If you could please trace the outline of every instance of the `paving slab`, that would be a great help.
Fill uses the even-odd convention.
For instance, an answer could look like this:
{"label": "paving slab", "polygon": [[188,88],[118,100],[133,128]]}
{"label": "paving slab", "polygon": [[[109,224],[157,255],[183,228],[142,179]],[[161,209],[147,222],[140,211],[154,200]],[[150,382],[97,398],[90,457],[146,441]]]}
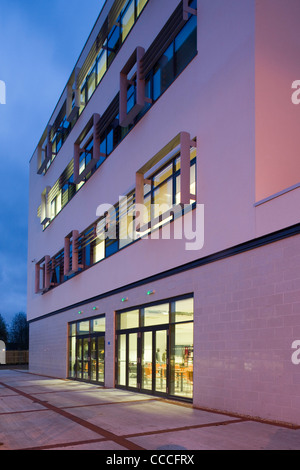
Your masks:
{"label": "paving slab", "polygon": [[200,425],[211,423],[227,421],[235,419],[222,415],[202,411],[191,408],[183,407],[161,401],[145,401],[141,402],[117,403],[112,407],[89,407],[75,408],[69,411],[74,415],[79,417],[96,425],[100,425],[117,435],[131,435],[136,433],[153,432],[165,429],[174,429],[181,427]]}
{"label": "paving slab", "polygon": [[128,450],[258,450],[300,450],[300,429],[291,429],[262,422],[230,416],[226,414],[196,409],[189,405],[117,389],[106,389],[96,385],[37,376],[28,372],[13,370],[0,370],[0,450],[18,450],[22,449],[43,450],[105,450],[109,451]]}
{"label": "paving slab", "polygon": [[52,411],[45,410],[41,412],[22,413],[6,415],[2,415],[0,419],[0,442],[4,444],[0,450],[16,450],[34,448],[39,447],[59,445],[63,443],[74,443],[91,439],[99,439],[99,435],[62,416]]}
{"label": "paving slab", "polygon": [[229,425],[194,429],[192,433],[189,431],[181,431],[170,433],[135,437],[131,440],[148,450],[165,449],[174,444],[186,449],[201,450],[296,450],[300,450],[300,430],[285,429],[270,425],[256,422],[237,422]]}
{"label": "paving slab", "polygon": [[65,451],[68,450],[81,451],[79,450],[86,451],[122,451],[126,450],[126,449],[113,441],[107,441],[103,442],[92,442],[88,443],[62,447],[56,447],[55,450],[61,450]]}
{"label": "paving slab", "polygon": [[78,407],[92,406],[113,405],[121,402],[128,403],[126,402],[136,401],[145,402],[154,399],[146,396],[133,394],[129,395],[120,393],[117,394],[109,393],[105,390],[101,390],[101,394],[98,389],[97,389],[78,391],[59,391],[51,393],[32,393],[33,396],[57,407],[66,409]]}
{"label": "paving slab", "polygon": [[3,414],[15,413],[33,411],[45,409],[42,405],[34,402],[34,401],[15,394],[16,395],[2,396],[0,398],[0,410],[1,420]]}

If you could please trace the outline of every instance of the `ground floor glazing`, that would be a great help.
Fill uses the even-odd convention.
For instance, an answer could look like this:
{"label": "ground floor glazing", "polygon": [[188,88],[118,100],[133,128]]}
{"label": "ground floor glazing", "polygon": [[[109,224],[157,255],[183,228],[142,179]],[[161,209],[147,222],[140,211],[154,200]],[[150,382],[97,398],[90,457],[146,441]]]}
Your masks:
{"label": "ground floor glazing", "polygon": [[[180,398],[192,401],[193,397],[193,368],[194,346],[194,312],[193,299],[191,295],[137,307],[133,309],[115,312],[115,386],[121,388],[159,396]],[[69,328],[69,359],[68,364],[69,378],[105,385],[105,329],[106,319],[104,314],[98,317],[70,323]]]}

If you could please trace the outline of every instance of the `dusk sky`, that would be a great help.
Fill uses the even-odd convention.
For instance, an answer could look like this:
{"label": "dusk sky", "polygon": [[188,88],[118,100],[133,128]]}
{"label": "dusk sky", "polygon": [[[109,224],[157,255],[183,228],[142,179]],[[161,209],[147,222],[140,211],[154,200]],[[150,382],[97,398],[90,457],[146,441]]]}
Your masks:
{"label": "dusk sky", "polygon": [[85,3],[78,0],[53,0],[49,2],[42,0],[0,0],[0,79],[6,83],[6,105],[0,105],[0,147],[1,169],[0,216],[0,296],[1,300],[0,313],[9,325],[14,314],[21,311],[26,312],[27,238],[28,190],[29,161],[61,94],[104,3],[104,0],[90,0]]}

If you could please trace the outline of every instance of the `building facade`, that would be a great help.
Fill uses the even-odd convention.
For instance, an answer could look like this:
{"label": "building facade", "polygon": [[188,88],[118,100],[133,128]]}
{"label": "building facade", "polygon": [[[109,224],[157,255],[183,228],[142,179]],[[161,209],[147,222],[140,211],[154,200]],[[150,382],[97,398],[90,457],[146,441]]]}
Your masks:
{"label": "building facade", "polygon": [[289,9],[283,0],[180,0],[107,0],[99,16],[30,161],[28,277],[28,319],[30,323],[30,371],[50,376],[90,382],[190,402],[195,406],[300,425],[300,371],[292,360],[292,345],[300,336],[300,226],[299,222],[300,184],[297,121],[300,111],[291,99],[296,78],[300,41],[292,33],[300,14],[298,0],[289,0]]}

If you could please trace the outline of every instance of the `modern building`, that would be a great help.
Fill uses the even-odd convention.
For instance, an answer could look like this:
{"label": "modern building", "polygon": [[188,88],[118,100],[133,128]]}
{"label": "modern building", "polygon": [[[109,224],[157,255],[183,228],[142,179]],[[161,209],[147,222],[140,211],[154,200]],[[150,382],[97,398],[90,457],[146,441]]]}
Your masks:
{"label": "modern building", "polygon": [[99,16],[30,161],[28,280],[28,319],[30,323],[30,371],[51,376],[95,383],[153,395],[192,402],[194,406],[300,425],[300,369],[292,361],[292,343],[300,338],[300,183],[299,136],[300,108],[293,103],[292,96],[298,91],[300,38],[298,32],[299,0],[107,0]]}

